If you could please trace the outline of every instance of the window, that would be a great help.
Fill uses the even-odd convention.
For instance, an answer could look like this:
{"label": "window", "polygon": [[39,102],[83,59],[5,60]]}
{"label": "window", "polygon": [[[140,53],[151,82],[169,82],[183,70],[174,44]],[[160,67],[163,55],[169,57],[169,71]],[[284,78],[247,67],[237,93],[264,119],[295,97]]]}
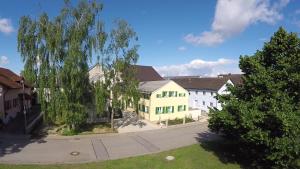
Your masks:
{"label": "window", "polygon": [[18,105],[18,99],[13,99],[13,107],[17,107]]}
{"label": "window", "polygon": [[145,105],[142,105],[142,112],[145,112]]}
{"label": "window", "polygon": [[6,111],[7,110],[11,109],[11,101],[9,99],[8,101],[5,101],[4,105],[5,103],[4,107]]}
{"label": "window", "polygon": [[156,96],[157,98],[161,98],[163,96],[161,94],[157,94]]}
{"label": "window", "polygon": [[156,114],[160,114],[164,112],[163,111],[162,107],[156,107]]}
{"label": "window", "polygon": [[169,93],[167,91],[163,91],[162,93],[162,97],[167,97],[167,93]]}
{"label": "window", "polygon": [[206,91],[203,91],[203,95],[206,95]]}
{"label": "window", "polygon": [[197,94],[195,95],[198,95],[198,91],[194,92]]}
{"label": "window", "polygon": [[150,95],[148,94],[143,94],[143,98],[145,99],[149,99],[150,97]]}
{"label": "window", "polygon": [[169,97],[174,97],[175,96],[175,92],[173,91],[169,91]]}
{"label": "window", "polygon": [[184,97],[185,95],[185,93],[179,93],[179,97]]}
{"label": "window", "polygon": [[145,106],[145,112],[148,113],[149,113],[149,107],[147,106]]}
{"label": "window", "polygon": [[215,93],[211,92],[211,96],[213,96],[213,94]]}
{"label": "window", "polygon": [[190,91],[189,94],[190,95],[191,95]]}
{"label": "window", "polygon": [[201,102],[204,104],[202,105],[205,105],[205,101]]}
{"label": "window", "polygon": [[174,106],[167,106],[166,109],[166,113],[173,113],[174,111]]}
{"label": "window", "polygon": [[178,108],[178,112],[185,111],[185,105],[179,105]]}
{"label": "window", "polygon": [[210,106],[213,107],[213,103],[211,102],[210,101]]}

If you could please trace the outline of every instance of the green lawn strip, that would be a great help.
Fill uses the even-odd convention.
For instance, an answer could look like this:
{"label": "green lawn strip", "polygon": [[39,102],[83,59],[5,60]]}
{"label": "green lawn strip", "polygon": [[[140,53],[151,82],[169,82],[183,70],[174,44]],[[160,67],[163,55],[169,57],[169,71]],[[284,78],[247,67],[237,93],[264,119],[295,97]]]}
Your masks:
{"label": "green lawn strip", "polygon": [[[174,125],[183,124],[183,119],[181,118],[176,118],[172,120],[168,120],[168,124],[169,126]],[[185,119],[185,123],[188,123],[196,121],[192,119],[193,118],[188,117]],[[165,124],[166,124],[166,121],[162,122]]]}
{"label": "green lawn strip", "polygon": [[[223,163],[215,153],[210,150],[204,150],[208,148],[204,148],[202,145],[197,144],[185,147],[160,153],[135,157],[128,158],[117,160],[113,160],[100,162],[81,164],[52,165],[0,165],[0,168],[11,169],[142,169],[190,169],[236,169],[240,169],[240,165],[238,164],[226,162],[227,163]],[[174,156],[176,160],[168,161],[164,158],[169,155]]]}

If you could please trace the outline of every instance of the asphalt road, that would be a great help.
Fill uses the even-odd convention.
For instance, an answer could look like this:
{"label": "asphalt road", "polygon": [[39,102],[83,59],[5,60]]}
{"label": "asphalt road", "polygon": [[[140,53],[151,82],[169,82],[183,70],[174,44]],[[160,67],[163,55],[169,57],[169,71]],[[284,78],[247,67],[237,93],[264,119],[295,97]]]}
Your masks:
{"label": "asphalt road", "polygon": [[36,139],[32,139],[20,137],[0,137],[0,163],[27,164],[34,164],[38,163],[42,164],[65,163],[78,163],[116,159],[153,153],[159,152],[198,143],[204,140],[217,138],[217,136],[209,132],[207,126],[207,122],[200,123],[196,123],[156,130],[131,133],[117,134],[67,137],[48,137]]}

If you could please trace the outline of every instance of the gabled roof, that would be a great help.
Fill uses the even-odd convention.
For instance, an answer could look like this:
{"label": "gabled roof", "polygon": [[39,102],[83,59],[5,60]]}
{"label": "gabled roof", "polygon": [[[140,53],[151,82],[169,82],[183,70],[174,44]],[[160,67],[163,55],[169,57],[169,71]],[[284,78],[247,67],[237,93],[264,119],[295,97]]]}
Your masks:
{"label": "gabled roof", "polygon": [[1,68],[0,66],[0,75],[7,77],[7,78],[11,79],[11,80],[16,82],[17,81],[21,81],[22,79],[22,77],[21,77],[10,70],[5,68]]}
{"label": "gabled roof", "polygon": [[140,82],[139,85],[138,89],[142,92],[149,93],[151,93],[167,84],[168,83],[172,81],[170,80],[162,80],[158,81],[152,81]]}
{"label": "gabled roof", "polygon": [[136,79],[140,82],[149,81],[157,81],[164,80],[152,66],[133,65],[136,71],[136,76],[135,74]]}
{"label": "gabled roof", "polygon": [[[22,77],[16,74],[10,70],[5,68],[1,68],[0,66],[0,84],[5,85],[7,87],[15,89],[16,88],[20,88],[22,87],[21,83],[22,79]],[[24,83],[26,87],[31,87],[30,84],[29,84],[25,81]]]}
{"label": "gabled roof", "polygon": [[21,88],[22,86],[18,83],[11,80],[1,75],[0,76],[0,84],[1,84],[7,87],[15,89],[17,88]]}
{"label": "gabled roof", "polygon": [[205,78],[179,78],[171,79],[174,81],[184,88],[187,89],[193,89],[206,90],[210,90],[217,91],[229,80],[225,78],[211,77],[207,77]]}
{"label": "gabled roof", "polygon": [[239,85],[243,84],[242,76],[244,75],[241,74],[221,74],[217,76],[220,77],[226,78],[231,80],[234,85]]}
{"label": "gabled roof", "polygon": [[[155,81],[164,80],[152,66],[133,65],[132,65],[135,70],[135,76],[136,80],[140,82],[149,81]],[[92,80],[98,80],[100,79],[102,75],[97,75],[99,76],[91,77],[89,78]],[[91,71],[95,68],[95,67],[99,65],[100,67],[102,66],[97,63],[88,70]]]}

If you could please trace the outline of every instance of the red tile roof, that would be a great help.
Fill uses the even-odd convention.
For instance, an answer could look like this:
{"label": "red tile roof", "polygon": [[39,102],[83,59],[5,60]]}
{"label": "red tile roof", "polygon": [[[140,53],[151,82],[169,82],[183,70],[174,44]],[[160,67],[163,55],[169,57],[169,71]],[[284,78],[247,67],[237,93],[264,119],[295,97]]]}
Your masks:
{"label": "red tile roof", "polygon": [[1,68],[0,66],[0,75],[7,77],[13,81],[17,82],[15,81],[21,81],[22,79],[22,77],[16,74],[10,70],[5,68]]}
{"label": "red tile roof", "polygon": [[136,70],[136,76],[135,74],[136,79],[140,82],[149,81],[155,81],[164,80],[152,66],[148,66],[134,65],[134,67]]}
{"label": "red tile roof", "polygon": [[234,85],[239,85],[243,84],[243,81],[242,76],[244,75],[240,74],[221,74],[217,76],[220,77],[221,77],[229,79],[233,82]]}
{"label": "red tile roof", "polygon": [[171,79],[181,86],[186,89],[192,89],[209,90],[217,91],[229,80],[225,78],[216,78],[218,77],[212,78],[209,77],[205,78],[177,78]]}
{"label": "red tile roof", "polygon": [[[0,66],[0,84],[4,85],[10,88],[20,88],[22,87],[21,83],[22,77],[16,74],[10,70],[5,68],[1,68]],[[24,83],[26,87],[31,87],[25,80],[25,83]]]}
{"label": "red tile roof", "polygon": [[9,79],[0,75],[0,84],[1,84],[7,87],[15,89],[17,88],[21,88],[22,86],[20,84]]}

